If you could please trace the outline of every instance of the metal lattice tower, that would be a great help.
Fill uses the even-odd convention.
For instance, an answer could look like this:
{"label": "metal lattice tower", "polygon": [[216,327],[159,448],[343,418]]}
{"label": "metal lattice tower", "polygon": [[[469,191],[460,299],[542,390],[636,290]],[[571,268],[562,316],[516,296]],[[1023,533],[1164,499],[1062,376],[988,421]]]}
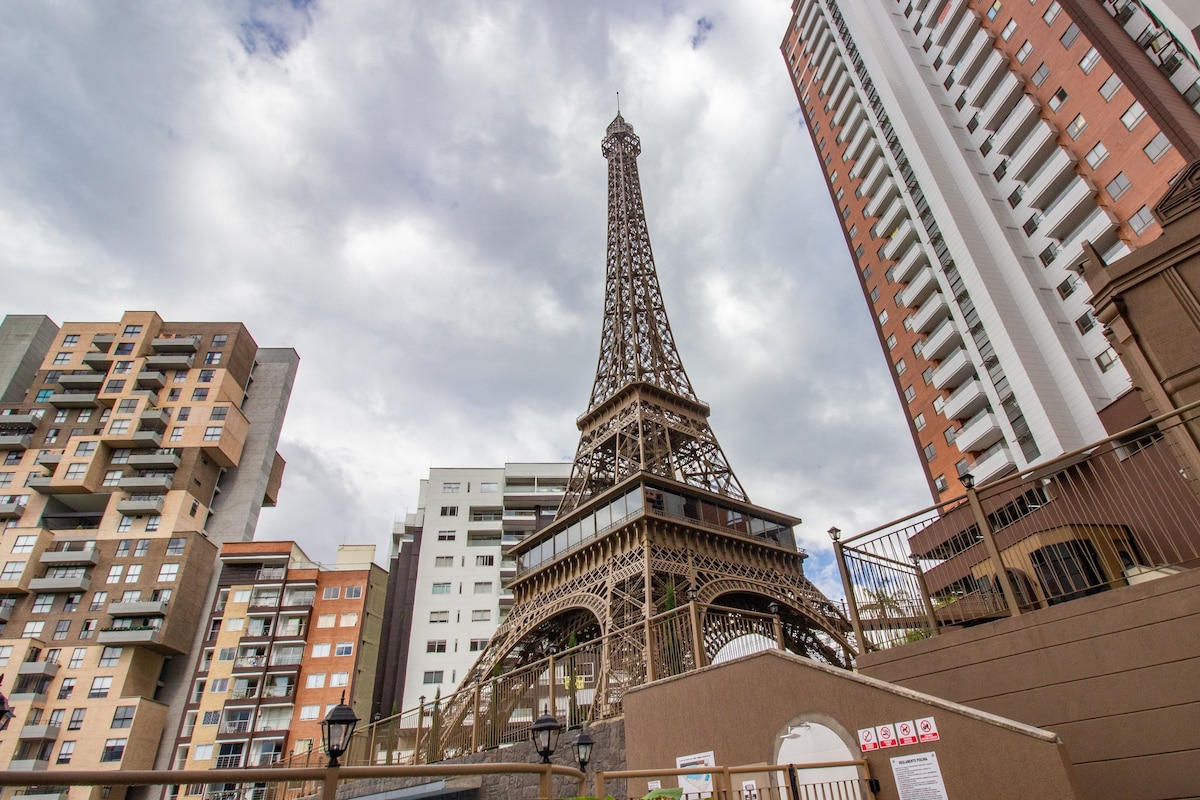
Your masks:
{"label": "metal lattice tower", "polygon": [[[607,272],[600,356],[588,410],[578,420],[581,436],[566,494],[552,523],[516,544],[517,576],[510,582],[515,604],[446,708],[443,753],[462,752],[462,732],[485,716],[504,720],[536,688],[538,680],[526,667],[574,643],[602,642],[587,690],[588,718],[619,714],[624,690],[656,678],[706,664],[756,620],[775,619],[777,642],[792,651],[835,665],[851,667],[855,652],[846,616],[803,575],[804,553],[796,548],[792,527],[801,520],[750,504],[707,422],[710,407],[698,400],[679,358],[664,307],[649,240],[636,163],[641,143],[620,113],[607,128],[602,151],[609,163]],[[497,682],[507,675],[520,676],[502,692]]]}

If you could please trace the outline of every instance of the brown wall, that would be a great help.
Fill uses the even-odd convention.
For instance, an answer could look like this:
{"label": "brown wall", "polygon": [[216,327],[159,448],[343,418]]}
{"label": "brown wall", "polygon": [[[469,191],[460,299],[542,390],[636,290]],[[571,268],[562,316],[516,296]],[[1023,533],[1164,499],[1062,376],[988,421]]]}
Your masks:
{"label": "brown wall", "polygon": [[1192,571],[965,630],[954,631],[900,648],[862,656],[858,663],[861,673],[1055,731],[1064,740],[1084,798],[1120,800],[1200,796],[1200,726],[1196,725],[1200,697],[1200,571]]}
{"label": "brown wall", "polygon": [[[971,709],[779,651],[765,651],[748,657],[635,688],[623,696],[628,770],[674,768],[676,756],[713,750],[717,765],[774,764],[788,726],[816,718],[831,728],[839,724],[857,752],[857,729],[899,721],[934,716],[941,740],[866,753],[871,775],[881,781],[879,800],[898,798],[890,758],[921,753],[936,752],[948,796],[956,798],[1072,798],[1086,796],[1075,792],[1062,745],[1054,734],[987,715]],[[630,780],[629,788],[634,796],[646,786],[644,781]]]}

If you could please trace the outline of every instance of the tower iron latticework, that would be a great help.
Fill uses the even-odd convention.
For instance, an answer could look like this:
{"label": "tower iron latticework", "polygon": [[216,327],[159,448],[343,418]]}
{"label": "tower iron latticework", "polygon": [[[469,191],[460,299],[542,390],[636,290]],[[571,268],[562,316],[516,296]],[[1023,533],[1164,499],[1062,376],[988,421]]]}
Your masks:
{"label": "tower iron latticework", "polygon": [[[572,723],[619,714],[624,690],[657,678],[693,669],[725,655],[734,640],[767,636],[787,650],[849,668],[855,653],[847,618],[805,576],[792,529],[800,520],[750,504],[707,421],[709,407],[697,398],[678,355],[663,302],[650,244],[636,164],[641,142],[619,112],[608,128],[601,148],[608,162],[608,234],[606,287],[600,355],[588,409],[577,421],[581,435],[568,486],[554,522],[513,547],[518,572],[510,583],[515,604],[463,682],[464,689],[444,709],[447,754],[465,748],[449,740],[471,720],[505,718],[542,685],[562,683],[572,691],[567,716]],[[527,678],[501,691],[497,678],[587,642],[601,643],[572,661],[569,674]]]}

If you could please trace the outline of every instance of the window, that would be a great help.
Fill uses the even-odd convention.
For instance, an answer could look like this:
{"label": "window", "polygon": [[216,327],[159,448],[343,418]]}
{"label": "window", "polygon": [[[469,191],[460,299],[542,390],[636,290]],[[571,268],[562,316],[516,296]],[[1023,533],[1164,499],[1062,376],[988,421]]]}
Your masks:
{"label": "window", "polygon": [[480,482],[480,493],[495,493],[499,491],[497,482]]}
{"label": "window", "polygon": [[923,454],[927,461],[932,461],[936,456],[936,449],[932,443],[927,445],[923,449]]}
{"label": "window", "polygon": [[71,354],[66,352],[60,352],[55,355],[52,363],[55,365],[65,365],[69,363]]}
{"label": "window", "polygon": [[214,726],[219,724],[221,713],[219,710],[211,710],[203,712],[200,725],[205,726]]}
{"label": "window", "polygon": [[1051,25],[1055,20],[1061,11],[1060,3],[1056,0],[1051,3],[1047,10],[1043,15],[1043,20],[1047,25]]}
{"label": "window", "polygon": [[470,651],[475,652],[481,651],[486,648],[489,640],[485,639],[470,639]]}
{"label": "window", "polygon": [[890,334],[886,339],[886,343],[889,350],[893,349],[897,343],[897,339],[894,334]]}
{"label": "window", "polygon": [[1049,76],[1049,69],[1045,63],[1043,62],[1032,75],[1031,80],[1035,87],[1039,87],[1044,83]]}
{"label": "window", "polygon": [[57,620],[55,630],[53,636],[53,640],[60,641],[64,640],[68,637],[71,623],[71,620]]}
{"label": "window", "polygon": [[50,594],[40,594],[35,597],[34,603],[31,608],[31,613],[48,613],[53,605],[54,595]]}
{"label": "window", "polygon": [[228,406],[217,406],[212,409],[210,415],[210,421],[223,421],[227,419]]}
{"label": "window", "polygon": [[64,336],[62,344],[63,347],[74,347],[78,344],[79,336],[74,334]]}
{"label": "window", "polygon": [[1150,161],[1155,163],[1170,149],[1171,145],[1164,133],[1160,131],[1143,149]]}
{"label": "window", "polygon": [[144,327],[140,325],[128,325],[124,327],[122,335],[123,338],[132,338],[140,335]]}
{"label": "window", "polygon": [[207,401],[209,390],[206,388],[195,388],[191,396],[191,401]]}
{"label": "window", "polygon": [[1048,105],[1052,112],[1057,112],[1068,98],[1068,95],[1064,88],[1060,86],[1053,96],[1048,100]]}
{"label": "window", "polygon": [[198,378],[198,382],[203,383],[207,383],[211,382],[215,376],[215,370],[209,369],[201,369]]}
{"label": "window", "polygon": [[456,533],[452,531],[439,531],[438,535],[437,537],[438,541],[455,541],[456,537]]}
{"label": "window", "polygon": [[12,472],[0,472],[0,487],[7,487],[11,485],[12,480],[14,473]]}
{"label": "window", "polygon": [[[160,582],[172,582],[176,580],[179,568],[179,563],[165,563],[161,566],[157,581]],[[147,528],[149,531],[149,524]]]}
{"label": "window", "polygon": [[312,646],[312,656],[315,658],[327,657],[330,655],[331,645],[328,643],[314,643]]}
{"label": "window", "polygon": [[15,537],[11,552],[14,554],[27,554],[32,553],[34,545],[36,541],[36,536],[32,535],[23,535]]}
{"label": "window", "polygon": [[1114,349],[1110,346],[1103,352],[1094,359],[1102,372],[1107,372],[1117,363],[1118,359],[1117,355]]}
{"label": "window", "polygon": [[311,689],[314,688],[324,688],[326,679],[326,673],[314,673],[308,675],[306,679],[306,687]]}
{"label": "window", "polygon": [[61,682],[57,696],[57,699],[62,700],[68,699],[72,696],[76,683],[76,678],[66,678]]}
{"label": "window", "polygon": [[944,438],[947,445],[951,445],[954,443],[956,436],[956,429],[952,426],[944,430]]}
{"label": "window", "polygon": [[169,442],[178,442],[183,440],[184,428],[177,426],[178,427],[173,427],[169,435]]}
{"label": "window", "polygon": [[883,310],[878,313],[878,320],[881,325],[886,323],[888,319],[888,313],[886,309]]}
{"label": "window", "polygon": [[0,647],[0,666],[4,666],[7,665],[12,653],[13,647],[12,645],[4,645]]}
{"label": "window", "polygon": [[1071,139],[1077,139],[1080,134],[1086,129],[1087,123],[1082,114],[1078,114],[1070,124],[1066,130]]}
{"label": "window", "polygon": [[449,610],[444,610],[442,611],[430,611],[429,623],[449,623]]}
{"label": "window", "polygon": [[944,474],[936,477],[935,480],[935,486],[938,492],[944,492],[948,490],[948,483]]}
{"label": "window", "polygon": [[495,555],[476,555],[476,567],[486,567],[493,566],[495,562]]}
{"label": "window", "polygon": [[458,493],[461,489],[461,482],[443,482],[442,487],[442,491],[445,493]]}
{"label": "window", "polygon": [[110,568],[106,581],[107,584],[119,583],[122,577],[124,569],[124,565],[112,565]]}
{"label": "window", "polygon": [[362,585],[354,585],[352,586],[347,586],[345,592],[345,599],[360,599],[362,596]]}
{"label": "window", "polygon": [[491,581],[486,581],[482,582],[474,582],[474,594],[491,594],[493,585]]}
{"label": "window", "polygon": [[181,556],[184,552],[186,544],[186,539],[182,537],[174,537],[169,539],[166,550],[166,556]]}
{"label": "window", "polygon": [[349,672],[335,672],[330,674],[330,687],[344,687],[348,686],[349,680]]}
{"label": "window", "polygon": [[1075,325],[1081,334],[1085,334],[1094,328],[1096,323],[1090,312],[1085,312],[1084,314],[1075,320]]}
{"label": "window", "polygon": [[222,435],[223,427],[221,426],[210,426],[205,429],[203,440],[208,442],[219,441]]}
{"label": "window", "polygon": [[895,368],[897,375],[903,375],[907,368],[906,363],[904,359],[901,359],[895,363]]}
{"label": "window", "polygon": [[1116,93],[1122,86],[1122,82],[1114,73],[1100,87],[1099,92],[1106,101],[1110,101]]}
{"label": "window", "polygon": [[87,651],[86,648],[78,647],[73,649],[71,658],[68,663],[68,668],[72,669],[76,669],[82,666]]}
{"label": "window", "polygon": [[1090,167],[1094,169],[1107,158],[1108,152],[1103,143],[1098,143],[1086,154],[1085,159]]}
{"label": "window", "polygon": [[97,628],[97,619],[84,619],[78,638],[82,640],[92,638],[93,635]]}
{"label": "window", "polygon": [[348,612],[341,615],[339,623],[341,627],[352,627],[357,625],[359,616],[357,612]]}
{"label": "window", "polygon": [[1001,37],[1003,41],[1009,41],[1011,38],[1017,27],[1016,21],[1010,19],[1001,32]]}
{"label": "window", "polygon": [[122,647],[111,647],[107,646],[102,649],[99,666],[103,667],[108,666],[117,666],[122,652]]}
{"label": "window", "polygon": [[1033,48],[1031,43],[1027,39],[1016,54],[1016,58],[1019,63],[1024,63],[1032,51]]}
{"label": "window", "polygon": [[446,647],[447,643],[446,640],[429,640],[427,643],[426,653],[444,653],[448,651]]}
{"label": "window", "polygon": [[75,741],[64,741],[60,746],[59,753],[55,763],[60,764],[70,764],[75,746]]}
{"label": "window", "polygon": [[102,483],[102,485],[111,487],[119,484],[124,473],[122,469],[106,471]]}
{"label": "window", "polygon": [[135,706],[119,706],[115,709],[110,728],[128,728],[132,726],[135,710]]}
{"label": "window", "polygon": [[85,477],[87,469],[87,463],[75,463],[70,465],[69,466],[64,477],[69,480],[78,480]]}
{"label": "window", "polygon": [[491,622],[491,609],[477,609],[472,611],[471,622]]}
{"label": "window", "polygon": [[[168,402],[175,402],[179,400],[181,395],[181,390],[178,388],[173,388],[168,391],[168,396],[167,398]],[[177,375],[180,373],[176,373]]]}
{"label": "window", "polygon": [[428,671],[424,672],[423,679],[423,684],[439,684],[443,682],[444,671],[438,670],[436,671]]}
{"label": "window", "polygon": [[917,431],[922,430],[926,425],[926,421],[923,413],[919,413],[914,419],[914,425]]}
{"label": "window", "polygon": [[112,452],[112,455],[110,460],[112,464],[121,464],[128,463],[131,453],[131,449],[117,449]]}
{"label": "window", "polygon": [[1077,286],[1078,278],[1074,276],[1072,276],[1060,283],[1056,288],[1061,299],[1065,299],[1072,295],[1075,291]]}
{"label": "window", "polygon": [[446,568],[453,567],[454,563],[454,556],[437,556],[435,559],[435,568]]}
{"label": "window", "polygon": [[1145,116],[1145,112],[1140,102],[1134,101],[1124,113],[1121,118],[1122,122],[1127,129],[1133,130],[1137,125]]}
{"label": "window", "polygon": [[106,393],[118,393],[124,390],[125,380],[121,379],[116,379],[114,380],[109,380],[106,384],[103,391]]}
{"label": "window", "polygon": [[54,393],[53,389],[46,388],[46,389],[39,390],[35,398],[35,403],[44,403],[49,401],[49,399]]}
{"label": "window", "polygon": [[212,339],[211,347],[215,349],[223,348],[226,344],[228,338],[228,334],[215,334]]}
{"label": "window", "polygon": [[440,516],[445,517],[454,517],[458,516],[459,509],[455,506],[442,506],[440,509]]}
{"label": "window", "polygon": [[451,594],[451,583],[447,582],[439,582],[432,585],[432,594],[437,595]]}
{"label": "window", "polygon": [[108,595],[106,591],[98,591],[93,594],[93,596],[89,606],[89,610],[94,611],[102,610],[107,602]]}
{"label": "window", "polygon": [[320,705],[305,705],[301,707],[300,718],[303,721],[310,721],[320,719]]}
{"label": "window", "polygon": [[205,355],[204,362],[205,365],[217,365],[221,363],[222,353],[218,352],[210,352]]}
{"label": "window", "polygon": [[1085,74],[1089,74],[1098,62],[1100,57],[1098,52],[1094,47],[1090,47],[1078,64]]}
{"label": "window", "polygon": [[190,417],[191,407],[183,406],[184,407],[179,407],[175,418],[180,422],[187,421]]}
{"label": "window", "polygon": [[911,403],[915,398],[916,393],[914,387],[910,385],[904,389],[904,396],[906,401]]}
{"label": "window", "polygon": [[1003,6],[1001,0],[995,0],[991,5],[986,13],[989,20],[994,20]]}
{"label": "window", "polygon": [[878,287],[871,289],[870,298],[871,302],[874,302],[878,300],[880,295],[880,291]]}
{"label": "window", "polygon": [[1070,48],[1079,36],[1080,32],[1078,25],[1072,22],[1060,38],[1060,41],[1065,48]]}
{"label": "window", "polygon": [[1120,197],[1131,188],[1131,184],[1122,171],[1106,186],[1106,190],[1114,201]]}
{"label": "window", "polygon": [[94,677],[88,695],[88,699],[95,699],[107,697],[112,685],[113,678],[109,676]]}
{"label": "window", "polygon": [[334,627],[336,620],[336,614],[323,614],[318,616],[317,623],[317,628],[325,628]]}
{"label": "window", "polygon": [[335,600],[340,598],[341,590],[339,586],[328,586],[323,588],[323,600]]}
{"label": "window", "polygon": [[127,740],[123,739],[108,739],[105,743],[100,760],[102,762],[110,762],[119,761],[122,759]]}
{"label": "window", "polygon": [[349,656],[353,654],[353,642],[337,642],[334,652],[335,656]]}
{"label": "window", "polygon": [[6,581],[10,581],[19,579],[24,570],[27,562],[23,561],[12,561],[6,563],[2,571],[0,571],[0,580]]}
{"label": "window", "polygon": [[1153,215],[1147,206],[1143,205],[1129,221],[1130,226],[1134,233],[1139,235],[1145,231],[1154,221]]}
{"label": "window", "polygon": [[128,583],[135,583],[139,581],[142,568],[142,564],[131,564],[129,566],[124,580]]}

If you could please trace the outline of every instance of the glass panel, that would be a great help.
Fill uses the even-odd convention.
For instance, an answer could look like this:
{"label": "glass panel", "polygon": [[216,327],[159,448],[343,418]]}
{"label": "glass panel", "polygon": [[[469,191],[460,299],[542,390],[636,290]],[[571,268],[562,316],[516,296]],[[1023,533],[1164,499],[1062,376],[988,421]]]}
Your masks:
{"label": "glass panel", "polygon": [[594,518],[590,515],[580,520],[579,524],[581,531],[581,539],[585,540],[594,537],[595,533],[595,529]]}
{"label": "glass panel", "polygon": [[580,533],[581,529],[580,523],[576,522],[567,529],[567,547],[573,547],[581,541]]}
{"label": "glass panel", "polygon": [[602,530],[608,527],[611,523],[611,514],[609,506],[605,506],[598,509],[595,514],[597,530]]}
{"label": "glass panel", "polygon": [[636,487],[626,495],[626,502],[627,512],[631,514],[641,510],[642,508],[642,491],[640,486]]}
{"label": "glass panel", "polygon": [[614,522],[623,519],[626,515],[626,506],[625,497],[623,496],[618,498],[610,504],[611,517]]}

